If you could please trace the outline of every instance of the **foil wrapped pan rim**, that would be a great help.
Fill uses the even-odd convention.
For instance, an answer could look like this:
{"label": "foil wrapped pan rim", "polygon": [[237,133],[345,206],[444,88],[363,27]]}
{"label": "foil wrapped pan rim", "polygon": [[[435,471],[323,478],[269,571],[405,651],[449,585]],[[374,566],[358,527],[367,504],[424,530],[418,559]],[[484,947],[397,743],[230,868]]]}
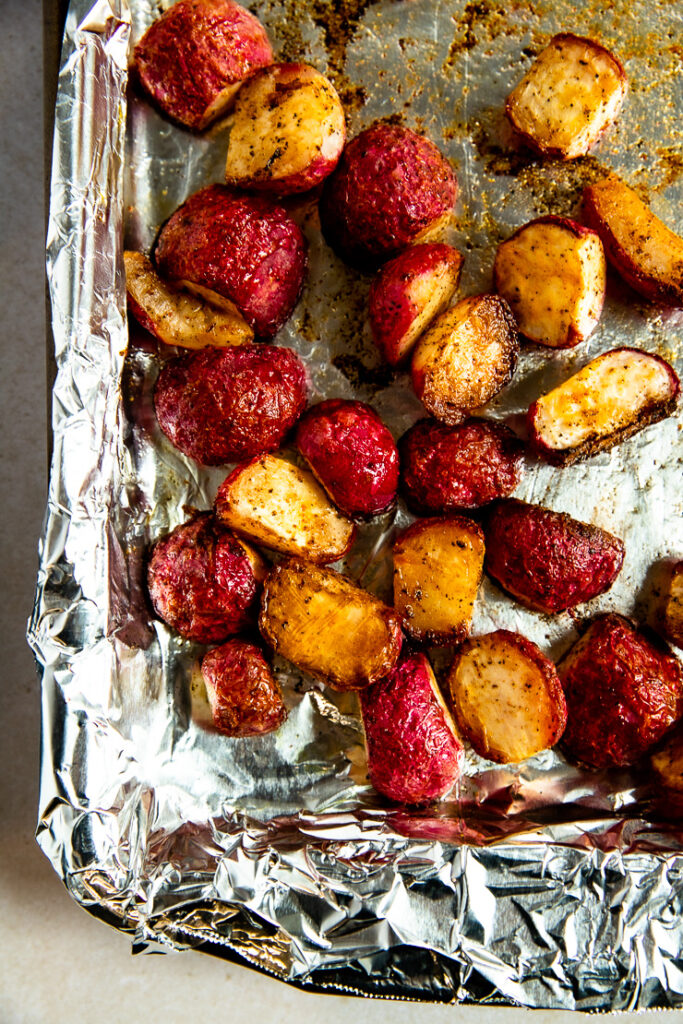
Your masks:
{"label": "foil wrapped pan rim", "polygon": [[[516,819],[514,832],[477,828],[476,817],[489,811],[470,802],[464,817],[452,805],[441,819],[366,806],[339,803],[258,818],[228,800],[194,823],[167,792],[152,787],[135,741],[147,724],[139,701],[125,723],[124,680],[135,672],[130,643],[142,643],[139,625],[125,612],[135,583],[129,546],[140,524],[131,437],[121,395],[127,337],[122,261],[126,166],[127,63],[133,15],[150,18],[143,0],[73,0],[67,23],[58,94],[47,257],[57,364],[53,411],[54,451],[36,600],[28,634],[42,673],[42,750],[39,843],[77,902],[134,935],[135,948],[208,948],[305,988],[396,998],[590,1009],[623,1009],[683,1006],[683,877],[683,845],[675,829],[621,816],[600,802],[584,820]],[[181,656],[163,626],[154,639],[161,652],[160,683],[152,697],[161,704]],[[299,702],[300,722],[325,712],[343,730],[346,720],[313,689]],[[165,729],[158,748],[183,755],[183,737]],[[514,783],[496,782],[498,803],[514,800]]]}

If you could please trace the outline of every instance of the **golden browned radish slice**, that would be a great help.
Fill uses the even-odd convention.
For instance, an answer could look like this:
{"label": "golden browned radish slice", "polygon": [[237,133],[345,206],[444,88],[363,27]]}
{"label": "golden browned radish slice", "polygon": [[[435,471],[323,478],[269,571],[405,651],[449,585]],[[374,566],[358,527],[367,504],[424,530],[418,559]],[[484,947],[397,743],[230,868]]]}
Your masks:
{"label": "golden browned radish slice", "polygon": [[583,199],[583,217],[601,237],[609,261],[629,285],[648,299],[674,306],[683,306],[683,239],[667,227],[635,192],[615,175],[611,175],[585,189]]}
{"label": "golden browned radish slice", "polygon": [[[679,725],[668,736],[662,745],[650,755],[650,764],[658,785],[662,787],[669,793],[676,794],[678,805],[683,799],[683,729]],[[679,814],[682,807],[678,806]]]}
{"label": "golden browned radish slice", "polygon": [[661,611],[661,630],[667,639],[679,647],[683,649],[683,560],[677,562],[670,568],[663,596]]}
{"label": "golden browned radish slice", "polygon": [[498,295],[481,295],[463,299],[436,319],[418,341],[413,353],[411,374],[414,390],[429,412],[443,422],[457,425],[469,413],[483,406],[509,382],[515,369],[519,346],[515,319],[506,301]]}
{"label": "golden browned radish slice", "polygon": [[394,606],[401,616],[404,629],[414,640],[435,644],[448,644],[460,641],[469,634],[475,598],[482,575],[484,555],[484,539],[482,531],[473,521],[460,517],[420,519],[401,533],[393,546],[394,568]]}
{"label": "golden browned radish slice", "polygon": [[223,347],[249,343],[253,338],[253,332],[234,305],[222,297],[216,302],[213,295],[207,294],[200,297],[164,281],[157,273],[148,257],[139,252],[125,251],[124,258],[129,309],[141,326],[165,344],[194,349],[206,347]]}
{"label": "golden browned radish slice", "polygon": [[400,653],[402,638],[398,617],[393,610],[337,572],[304,562],[295,561],[275,567],[266,580],[259,623],[262,634],[275,651],[303,670],[310,673],[338,690],[358,690],[382,678],[392,671]]}
{"label": "golden browned radish slice", "polygon": [[226,162],[226,183],[240,188],[263,189],[279,195],[308,190],[323,180],[334,169],[345,146],[345,121],[343,107],[334,86],[319,72],[306,64],[274,64],[255,73],[242,88],[237,97]]}
{"label": "golden browned radish slice", "polygon": [[586,154],[617,116],[627,94],[628,82],[623,67],[614,55],[593,40],[566,33],[555,36],[538,57],[522,80],[507,98],[505,110],[510,122],[526,143],[542,155],[571,159]]}
{"label": "golden browned radish slice", "polygon": [[601,241],[596,233],[567,218],[548,216],[537,219],[520,228],[498,248],[494,266],[494,279],[497,292],[505,298],[514,313],[521,333],[534,342],[550,347],[571,347],[588,338],[598,324],[604,301],[606,277],[606,263]]}
{"label": "golden browned radish slice", "polygon": [[537,646],[519,634],[504,629],[467,640],[458,651],[448,677],[452,705],[458,726],[479,755],[500,763],[519,762],[557,743],[565,729],[567,713],[564,694],[553,663],[545,657]]}
{"label": "golden browned radish slice", "polygon": [[264,455],[235,468],[219,488],[215,503],[215,513],[220,521],[259,544],[287,554],[302,556],[316,563],[324,564],[338,560],[349,550],[355,535],[355,526],[334,508],[313,475],[282,459],[269,455]]}
{"label": "golden browned radish slice", "polygon": [[614,446],[647,426],[664,418],[674,412],[680,391],[680,382],[673,368],[658,356],[634,348],[621,348],[607,352],[589,363],[566,381],[533,403],[528,412],[529,433],[532,444],[543,458],[555,465],[568,465]]}

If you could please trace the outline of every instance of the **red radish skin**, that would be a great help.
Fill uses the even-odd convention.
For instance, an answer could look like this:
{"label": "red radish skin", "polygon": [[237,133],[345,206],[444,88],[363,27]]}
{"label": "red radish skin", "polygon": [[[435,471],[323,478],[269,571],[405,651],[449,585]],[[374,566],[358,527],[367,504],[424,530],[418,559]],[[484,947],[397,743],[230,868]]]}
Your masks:
{"label": "red radish skin", "polygon": [[265,345],[246,345],[224,349],[204,349],[171,361],[165,365],[158,377],[154,393],[155,410],[160,427],[175,447],[202,465],[217,465],[250,458],[277,448],[299,418],[306,405],[307,377],[304,365],[293,350]]}
{"label": "red radish skin", "polygon": [[450,215],[457,196],[457,183],[451,167],[435,145],[424,137],[404,127],[384,122],[376,122],[348,143],[334,172],[325,181],[319,207],[322,230],[329,245],[348,263],[363,269],[372,269],[413,243],[426,240]]}
{"label": "red radish skin", "polygon": [[313,472],[337,507],[350,518],[365,519],[388,511],[395,503],[399,472],[399,456],[393,437],[374,410],[368,405],[356,401],[333,399],[318,404],[309,409],[299,422],[296,433],[296,445]]}
{"label": "red radish skin", "polygon": [[389,676],[363,690],[360,695],[367,748],[370,780],[375,789],[393,801],[411,805],[421,805],[442,799],[459,779],[463,757],[463,747],[437,686],[430,664],[423,654],[413,654],[403,658]]}
{"label": "red radish skin", "polygon": [[384,357],[393,366],[401,365],[407,358],[420,333],[446,308],[457,289],[464,259],[459,252],[446,244],[425,243],[412,246],[384,265],[372,283],[369,294],[369,319],[374,341]]}
{"label": "red radish skin", "polygon": [[211,514],[203,512],[175,528],[172,533],[155,544],[149,562],[147,575],[149,592],[156,615],[186,638],[202,643],[216,643],[256,623],[261,583],[265,575],[265,566],[257,552],[215,521]]}
{"label": "red radish skin", "polygon": [[680,664],[662,644],[638,630],[625,617],[611,614],[598,617],[557,667],[565,693],[568,709],[568,722],[563,741],[567,753],[573,760],[592,768],[633,765],[683,715],[683,671]]}
{"label": "red radish skin", "polygon": [[273,54],[265,30],[256,17],[233,0],[179,0],[152,24],[135,48],[133,66],[138,79],[148,96],[161,111],[183,126],[199,131],[228,110],[234,95],[242,81],[255,70],[272,62]]}
{"label": "red radish skin", "polygon": [[197,285],[217,293],[233,303],[260,339],[270,339],[289,317],[302,292],[307,266],[306,243],[302,232],[286,210],[265,197],[241,194],[225,186],[212,185],[194,194],[178,208],[161,229],[154,250],[154,259],[161,274],[172,281]]}
{"label": "red radish skin", "polygon": [[250,737],[263,735],[279,728],[286,721],[287,713],[280,689],[275,680],[269,665],[260,649],[252,643],[237,639],[229,641],[207,653],[202,660],[201,670],[212,712],[214,726],[218,732],[230,737]]}
{"label": "red radish skin", "polygon": [[624,544],[619,538],[604,530],[577,520],[566,514],[514,499],[498,501],[490,511],[485,527],[486,549],[485,570],[497,583],[524,605],[538,611],[555,614],[590,600],[609,589],[621,570],[625,554]]}
{"label": "red radish skin", "polygon": [[508,427],[501,423],[473,418],[453,428],[430,418],[418,421],[401,439],[399,445],[401,464],[401,489],[411,509],[417,514],[433,515],[478,508],[511,493],[521,480],[524,445]]}

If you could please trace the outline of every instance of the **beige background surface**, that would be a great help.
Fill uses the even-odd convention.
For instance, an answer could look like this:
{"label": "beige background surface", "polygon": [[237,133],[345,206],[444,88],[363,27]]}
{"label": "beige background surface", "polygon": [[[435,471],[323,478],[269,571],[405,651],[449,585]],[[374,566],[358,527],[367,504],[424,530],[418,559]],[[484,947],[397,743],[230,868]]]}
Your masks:
{"label": "beige background surface", "polygon": [[[129,940],[74,905],[34,841],[39,753],[39,690],[34,663],[24,639],[37,565],[36,551],[45,501],[46,430],[45,387],[43,166],[42,155],[42,9],[40,0],[0,0],[0,112],[2,128],[0,195],[0,282],[3,331],[0,349],[0,472],[4,515],[0,561],[3,571],[0,634],[4,641],[0,718],[3,770],[0,774],[0,1024],[130,1024],[163,1021],[167,1024],[223,1019],[238,1023],[255,1021],[342,1024],[354,1022],[508,1024],[523,1020],[539,1024],[560,1024],[578,1019],[574,1014],[485,1008],[442,1007],[305,994],[247,970],[198,954],[131,957]],[[644,1020],[641,1015],[624,1014],[620,1021]],[[678,1012],[662,1019],[683,1019]]]}

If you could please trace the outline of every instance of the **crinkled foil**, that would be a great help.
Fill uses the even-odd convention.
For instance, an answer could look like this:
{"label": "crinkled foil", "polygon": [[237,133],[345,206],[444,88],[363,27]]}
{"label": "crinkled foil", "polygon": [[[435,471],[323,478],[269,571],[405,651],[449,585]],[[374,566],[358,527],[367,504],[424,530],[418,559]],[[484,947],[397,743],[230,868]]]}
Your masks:
{"label": "crinkled foil", "polygon": [[[279,732],[256,740],[227,740],[206,728],[206,699],[195,683],[199,647],[182,641],[151,615],[144,589],[144,560],[151,541],[185,518],[187,507],[208,508],[224,471],[201,469],[175,451],[157,428],[149,395],[164,354],[125,318],[122,244],[147,249],[161,223],[191,191],[221,177],[228,126],[220,125],[200,139],[170,125],[126,87],[129,48],[165,4],[119,0],[74,0],[68,18],[58,96],[47,260],[58,372],[54,390],[54,455],[36,601],[28,634],[43,675],[43,750],[39,842],[77,901],[134,936],[135,948],[200,948],[250,964],[292,983],[325,990],[441,1001],[515,1002],[529,1006],[613,1009],[683,1006],[683,829],[658,821],[646,774],[632,771],[585,774],[549,751],[518,766],[499,767],[469,754],[466,778],[450,799],[424,812],[389,807],[368,786],[356,697],[332,693],[279,661],[276,666],[291,714]],[[498,2],[260,0],[254,5],[282,58],[304,58],[332,76],[347,106],[351,135],[377,117],[395,116],[434,139],[455,164],[462,189],[448,239],[467,253],[462,293],[489,289],[494,248],[514,227],[543,212],[572,213],[584,184],[612,166],[650,194],[654,210],[682,231],[683,11],[668,0],[625,0],[577,5],[571,0]],[[603,526],[626,541],[626,566],[613,588],[581,613],[616,610],[647,620],[663,562],[683,552],[682,421],[671,418],[610,452],[563,471],[530,460],[517,494]],[[560,29],[592,35],[622,56],[632,85],[623,114],[593,156],[562,165],[514,149],[501,114],[503,98],[550,36]],[[310,369],[314,398],[335,395],[371,399],[397,436],[421,414],[403,376],[391,377],[373,349],[365,316],[368,281],[344,267],[321,242],[314,200],[290,202],[310,241],[311,271],[304,297],[278,341],[298,349]],[[515,379],[489,410],[517,427],[528,402],[600,352],[625,343],[660,353],[682,369],[683,315],[647,305],[611,276],[605,314],[593,338],[570,353],[524,349]],[[516,628],[557,658],[577,636],[574,616],[550,618],[524,610],[484,582],[473,629]],[[366,527],[345,569],[369,588],[386,595],[389,578],[388,543],[407,513]]]}

